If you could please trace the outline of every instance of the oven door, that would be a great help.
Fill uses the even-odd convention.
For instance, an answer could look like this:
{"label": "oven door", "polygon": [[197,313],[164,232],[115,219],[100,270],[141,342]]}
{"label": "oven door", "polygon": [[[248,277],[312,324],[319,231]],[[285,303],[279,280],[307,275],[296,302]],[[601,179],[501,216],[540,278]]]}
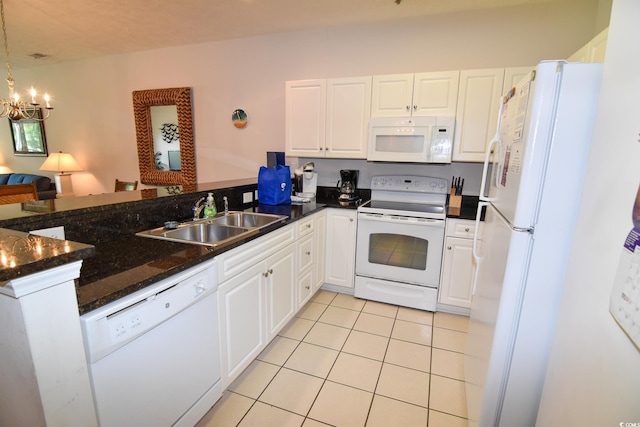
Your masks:
{"label": "oven door", "polygon": [[356,275],[437,288],[439,284],[444,236],[445,221],[441,220],[358,212],[358,223],[356,259]]}

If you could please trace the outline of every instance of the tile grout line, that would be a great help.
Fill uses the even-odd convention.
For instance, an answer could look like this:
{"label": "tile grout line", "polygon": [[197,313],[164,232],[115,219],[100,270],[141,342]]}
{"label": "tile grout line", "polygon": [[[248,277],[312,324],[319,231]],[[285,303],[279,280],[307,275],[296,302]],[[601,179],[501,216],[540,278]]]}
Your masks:
{"label": "tile grout line", "polygon": [[364,425],[366,426],[370,416],[376,394],[376,393],[384,365],[384,361],[386,357],[391,341],[391,336],[397,320],[398,310],[396,310],[395,316],[394,316],[390,334],[387,340],[387,344],[382,358],[380,370],[372,395],[372,397],[367,414]]}

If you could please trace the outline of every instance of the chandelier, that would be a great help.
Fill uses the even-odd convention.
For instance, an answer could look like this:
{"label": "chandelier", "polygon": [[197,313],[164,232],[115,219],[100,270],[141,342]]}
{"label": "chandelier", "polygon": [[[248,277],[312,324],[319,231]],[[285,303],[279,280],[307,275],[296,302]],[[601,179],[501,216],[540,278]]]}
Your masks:
{"label": "chandelier", "polygon": [[46,113],[42,114],[41,104],[37,102],[37,95],[36,90],[32,87],[30,91],[31,102],[28,102],[21,99],[19,95],[14,89],[14,80],[12,76],[4,13],[4,9],[3,0],[0,0],[0,17],[1,19],[7,69],[8,74],[7,81],[9,89],[9,99],[0,99],[2,106],[2,110],[0,113],[0,117],[7,117],[13,121],[17,121],[23,119],[30,119],[39,121],[43,121],[47,119],[53,109],[50,105],[50,97],[46,92],[43,97]]}

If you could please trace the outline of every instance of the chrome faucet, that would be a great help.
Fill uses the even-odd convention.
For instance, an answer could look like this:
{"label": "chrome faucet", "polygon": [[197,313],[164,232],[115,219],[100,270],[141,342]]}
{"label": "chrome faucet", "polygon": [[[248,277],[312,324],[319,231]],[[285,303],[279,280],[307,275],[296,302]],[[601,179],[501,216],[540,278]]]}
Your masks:
{"label": "chrome faucet", "polygon": [[229,210],[228,205],[228,201],[227,196],[225,196],[223,197],[224,205],[224,215],[228,215]]}
{"label": "chrome faucet", "polygon": [[195,204],[192,208],[193,214],[193,220],[195,221],[199,219],[201,213],[204,208],[204,204],[203,206],[202,204],[206,198],[202,197]]}

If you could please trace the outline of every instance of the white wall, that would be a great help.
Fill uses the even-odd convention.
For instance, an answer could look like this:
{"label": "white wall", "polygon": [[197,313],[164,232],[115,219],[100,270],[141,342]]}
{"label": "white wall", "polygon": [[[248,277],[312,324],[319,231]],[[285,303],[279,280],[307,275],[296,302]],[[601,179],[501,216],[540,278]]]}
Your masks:
{"label": "white wall", "polygon": [[[568,57],[602,29],[602,4],[608,0],[569,0],[528,6],[410,19],[397,22],[291,33],[164,49],[15,71],[16,87],[21,91],[35,83],[40,91],[47,89],[53,96],[54,116],[45,123],[49,151],[70,151],[86,171],[73,174],[75,195],[112,191],[114,178],[130,181],[139,178],[131,95],[134,90],[189,86],[193,88],[194,119],[198,181],[203,182],[256,176],[259,166],[265,163],[265,151],[284,151],[284,84],[285,80],[476,68],[532,65],[541,60]],[[0,163],[17,172],[36,172],[44,159],[31,157],[15,157],[12,152],[8,125],[0,122]],[[236,129],[230,117],[237,107],[247,111],[249,123],[245,129]]]}
{"label": "white wall", "polygon": [[636,0],[614,0],[599,103],[593,142],[571,260],[537,424],[541,426],[618,426],[622,423],[640,423],[640,352],[613,319],[608,310],[610,295],[624,241],[632,227],[631,214],[640,178],[640,127],[638,103],[640,96],[640,61],[637,44],[640,39],[640,3]]}

